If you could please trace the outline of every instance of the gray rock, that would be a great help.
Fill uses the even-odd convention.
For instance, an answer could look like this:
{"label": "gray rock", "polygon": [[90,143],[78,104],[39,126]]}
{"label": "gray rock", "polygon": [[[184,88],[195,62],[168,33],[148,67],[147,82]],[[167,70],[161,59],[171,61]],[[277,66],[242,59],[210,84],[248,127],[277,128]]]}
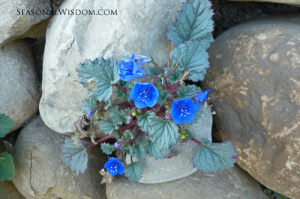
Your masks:
{"label": "gray rock", "polygon": [[15,124],[11,131],[16,129],[21,126],[24,122],[32,117],[38,110],[39,101],[40,97],[37,86],[36,81],[35,64],[31,50],[31,49],[25,41],[20,40],[9,43],[0,48],[0,80],[1,84],[0,89],[0,113],[4,113],[9,116],[13,120]]}
{"label": "gray rock", "polygon": [[[175,156],[169,159],[168,158],[156,160],[155,158],[148,155],[143,161],[141,161],[143,168],[143,174],[141,180],[138,182],[145,183],[160,183],[174,180],[182,178],[192,174],[198,170],[194,167],[191,161],[194,153],[200,149],[198,145],[192,141],[189,141],[186,145],[182,146],[178,143],[170,148],[171,151]],[[197,140],[201,140],[204,138],[211,140],[212,117],[211,112],[209,107],[207,106],[204,110],[199,120],[195,123],[193,125],[189,124],[183,124],[194,136]]]}
{"label": "gray rock", "polygon": [[185,178],[170,182],[158,184],[143,184],[132,181],[120,176],[113,180],[112,184],[107,184],[106,189],[107,198],[110,199],[120,199],[118,198],[127,199],[151,199],[155,198],[172,199],[176,198],[181,199],[194,199],[198,198],[215,199],[243,199],[247,198],[256,199],[268,199],[269,197],[264,194],[259,184],[247,173],[237,166],[232,167],[234,168],[229,168],[223,171],[219,171],[214,174],[206,174],[200,171],[197,172]]}
{"label": "gray rock", "polygon": [[[0,25],[0,47],[9,41],[18,37],[26,32],[34,25],[50,17],[52,15],[39,14],[39,12],[43,13],[42,10],[51,11],[51,7],[50,0],[18,0],[10,1],[0,0],[0,6],[1,4],[0,11],[1,18]],[[35,13],[30,13],[32,9]]]}
{"label": "gray rock", "polygon": [[299,198],[300,192],[300,156],[299,152],[300,140],[300,124],[299,120],[300,114],[300,41],[298,36],[300,32],[300,15],[295,16],[276,17],[257,20],[239,25],[225,32],[215,40],[209,50],[211,66],[207,74],[203,84],[206,89],[211,88],[214,96],[220,96],[213,103],[217,114],[214,121],[223,140],[232,140],[238,152],[238,158],[237,163],[251,175],[261,183],[275,191],[292,198]]}
{"label": "gray rock", "polygon": [[100,184],[102,177],[99,173],[105,162],[106,158],[98,147],[92,149],[89,155],[88,170],[83,174],[76,175],[76,173],[72,173],[71,169],[64,164],[60,156],[60,143],[64,141],[64,136],[57,133],[48,128],[43,122],[41,118],[38,116],[31,121],[21,132],[17,140],[16,147],[16,153],[14,156],[14,161],[16,169],[16,173],[13,182],[21,193],[27,198],[39,199],[44,198],[86,198],[97,198],[101,199],[106,198],[105,193],[105,186]]}
{"label": "gray rock", "polygon": [[82,114],[81,107],[82,101],[88,97],[87,91],[82,85],[78,84],[78,78],[75,70],[78,66],[78,64],[88,58],[93,59],[100,57],[120,60],[133,53],[149,56],[151,56],[161,65],[166,65],[169,52],[171,51],[171,43],[167,40],[166,33],[166,27],[171,21],[175,19],[174,16],[180,7],[182,0],[165,0],[161,1],[151,0],[145,1],[123,0],[125,1],[65,0],[60,9],[84,9],[97,10],[100,8],[116,11],[117,15],[91,15],[83,16],[81,15],[67,16],[58,15],[51,18],[47,31],[45,53],[43,71],[43,94],[40,104],[40,112],[45,124],[54,130],[60,133],[67,134],[74,131],[74,121]]}

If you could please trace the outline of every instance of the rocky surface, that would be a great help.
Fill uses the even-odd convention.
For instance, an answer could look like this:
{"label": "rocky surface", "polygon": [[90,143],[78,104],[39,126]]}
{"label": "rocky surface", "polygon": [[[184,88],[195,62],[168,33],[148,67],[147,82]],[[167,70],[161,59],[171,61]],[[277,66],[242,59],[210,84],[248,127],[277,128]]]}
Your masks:
{"label": "rocky surface", "polygon": [[99,172],[106,161],[106,158],[98,148],[93,148],[89,155],[88,170],[83,174],[77,175],[71,171],[71,169],[64,164],[60,157],[60,143],[64,141],[64,136],[53,131],[47,127],[39,116],[37,116],[22,130],[17,140],[16,147],[16,153],[14,156],[14,160],[16,172],[13,182],[21,193],[27,198],[39,199],[44,198],[60,198],[67,199],[82,198],[86,199],[91,198],[105,199],[105,186],[100,184],[102,177]]}
{"label": "rocky surface", "polygon": [[74,131],[74,122],[81,113],[81,104],[84,99],[88,97],[87,91],[82,85],[78,84],[78,78],[75,70],[78,66],[78,64],[88,58],[93,59],[100,57],[120,60],[129,55],[135,53],[148,56],[152,56],[159,64],[163,65],[167,63],[167,58],[172,46],[166,37],[166,26],[172,21],[182,2],[178,0],[169,0],[159,1],[151,0],[144,2],[138,2],[133,0],[119,1],[100,1],[66,0],[59,8],[98,10],[100,7],[115,11],[116,9],[118,14],[102,16],[101,15],[87,16],[65,16],[61,15],[53,16],[48,27],[43,70],[43,95],[40,104],[40,112],[43,119],[47,126],[60,133],[70,133]]}
{"label": "rocky surface", "polygon": [[4,113],[8,116],[14,121],[15,124],[11,132],[21,126],[24,122],[32,117],[38,110],[40,95],[37,88],[36,82],[36,78],[35,65],[31,49],[28,43],[22,40],[18,40],[7,44],[0,48],[0,80],[1,84],[0,89],[0,113]]}
{"label": "rocky surface", "polygon": [[[33,25],[37,24],[46,19],[52,15],[40,14],[43,10],[51,12],[51,7],[50,0],[19,0],[9,1],[1,0],[0,3],[1,4],[0,11],[1,15],[0,28],[0,47],[9,41],[18,37],[28,31]],[[31,12],[33,9],[34,13]]]}
{"label": "rocky surface", "polygon": [[247,173],[237,166],[232,167],[234,168],[229,168],[223,171],[219,171],[214,174],[206,174],[200,171],[197,172],[185,178],[170,182],[155,184],[143,184],[128,180],[124,177],[118,176],[111,184],[107,184],[106,190],[107,198],[110,199],[130,199],[135,198],[139,199],[141,198],[145,199],[162,198],[166,199],[183,198],[191,198],[236,199],[250,198],[253,199],[267,199],[268,197],[263,192],[259,184]]}
{"label": "rocky surface", "polygon": [[0,181],[0,189],[2,193],[1,195],[0,193],[0,198],[3,199],[26,199],[17,189],[11,181]]}
{"label": "rocky surface", "polygon": [[300,16],[276,17],[257,20],[239,25],[227,31],[217,38],[209,50],[211,66],[204,81],[204,88],[213,90],[212,94],[219,97],[213,102],[217,115],[213,118],[223,140],[232,140],[239,154],[237,163],[251,175],[264,185],[289,197],[296,198],[300,196],[300,155],[299,151],[300,141],[300,125],[299,121],[300,113],[300,75],[300,41],[298,36],[300,32]]}
{"label": "rocky surface", "polygon": [[[143,174],[141,180],[138,182],[145,183],[160,183],[174,180],[182,178],[192,174],[198,170],[194,167],[191,161],[194,153],[200,149],[198,145],[191,141],[185,145],[180,146],[179,144],[173,145],[170,149],[175,156],[169,159],[169,158],[157,160],[153,157],[148,156],[141,162],[143,167]],[[212,141],[211,133],[212,123],[212,117],[211,112],[208,106],[204,110],[200,118],[196,123],[192,125],[188,124],[183,124],[193,135],[197,140],[202,140],[204,137]]]}

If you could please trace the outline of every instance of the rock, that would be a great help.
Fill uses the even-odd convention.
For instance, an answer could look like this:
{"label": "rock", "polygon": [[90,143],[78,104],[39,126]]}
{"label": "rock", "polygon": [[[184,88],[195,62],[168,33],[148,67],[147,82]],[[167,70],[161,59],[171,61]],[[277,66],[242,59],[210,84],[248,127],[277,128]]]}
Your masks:
{"label": "rock", "polygon": [[107,184],[106,190],[107,198],[110,199],[116,199],[123,198],[121,199],[141,198],[145,199],[160,198],[168,199],[181,198],[193,198],[226,199],[248,198],[255,199],[268,199],[269,197],[264,194],[259,184],[247,173],[237,166],[232,167],[234,168],[229,168],[223,171],[219,171],[214,174],[206,174],[201,171],[199,171],[185,178],[175,181],[158,184],[143,184],[132,181],[120,176],[113,180],[112,184]]}
{"label": "rock", "polygon": [[176,17],[174,17],[183,0],[155,1],[157,0],[139,1],[130,0],[122,1],[94,1],[72,0],[67,0],[61,5],[60,9],[78,9],[99,10],[99,8],[113,10],[109,12],[115,15],[88,15],[83,17],[82,15],[58,15],[51,18],[46,36],[46,42],[44,62],[43,81],[43,95],[40,104],[40,111],[42,118],[47,126],[60,133],[67,134],[74,132],[74,121],[82,114],[81,107],[82,101],[88,97],[87,91],[83,86],[79,84],[77,74],[75,70],[80,62],[90,58],[92,60],[96,58],[101,57],[120,60],[133,53],[135,53],[147,56],[152,56],[161,66],[166,65],[168,56],[171,50],[171,43],[167,40],[166,33],[166,27]]}
{"label": "rock", "polygon": [[1,84],[0,89],[0,113],[4,113],[8,116],[13,120],[15,124],[11,131],[15,130],[19,127],[26,121],[32,117],[38,110],[39,101],[40,97],[37,86],[36,81],[35,64],[32,53],[31,49],[25,41],[19,40],[10,43],[0,48],[0,80]]}
{"label": "rock", "polygon": [[294,16],[266,18],[238,25],[219,36],[209,49],[211,67],[208,71],[203,84],[204,88],[213,90],[212,95],[219,97],[213,102],[216,112],[215,123],[223,140],[232,140],[238,152],[238,164],[262,184],[282,194],[292,198],[299,198],[300,192],[300,155],[299,151],[300,141],[300,124],[299,120],[300,114],[300,41],[298,36],[300,32],[300,15]]}
{"label": "rock", "polygon": [[0,23],[0,47],[9,41],[23,34],[29,30],[32,26],[50,17],[51,15],[44,14],[43,10],[47,12],[47,13],[51,12],[51,7],[50,0],[23,0],[7,1],[1,0],[0,5],[1,3],[0,11],[2,17]]}
{"label": "rock", "polygon": [[241,1],[245,2],[243,1],[251,2],[255,1],[256,2],[265,2],[278,3],[287,4],[296,6],[300,6],[300,4],[299,0],[230,0],[233,1]]}
{"label": "rock", "polygon": [[47,19],[43,21],[38,24],[35,25],[31,28],[25,33],[22,35],[18,37],[20,38],[24,38],[29,37],[27,38],[41,39],[45,38],[48,24],[50,20],[51,19]]}
{"label": "rock", "polygon": [[11,181],[0,181],[0,189],[2,193],[1,195],[0,193],[0,198],[3,199],[26,199],[17,189]]}
{"label": "rock", "polygon": [[[198,145],[191,141],[186,144],[187,145],[181,146],[178,143],[170,148],[171,152],[177,156],[170,158],[156,160],[155,158],[148,155],[143,161],[141,161],[143,168],[143,174],[141,180],[138,182],[145,183],[160,183],[174,180],[182,178],[192,174],[198,170],[194,167],[191,161],[194,153],[200,149]],[[199,120],[195,124],[191,125],[183,124],[194,136],[198,140],[202,140],[204,137],[212,141],[211,133],[212,123],[212,115],[209,107],[207,106],[204,110]]]}
{"label": "rock", "polygon": [[105,199],[105,186],[100,184],[102,177],[99,172],[105,163],[106,159],[99,148],[93,148],[89,155],[88,170],[83,174],[77,175],[71,172],[71,169],[64,164],[60,156],[60,149],[59,145],[63,142],[64,136],[53,131],[47,127],[39,116],[37,116],[22,130],[17,140],[16,147],[16,153],[14,156],[14,161],[16,169],[16,173],[13,182],[21,193],[27,198],[39,199],[44,198],[61,198],[66,199],[93,198]]}

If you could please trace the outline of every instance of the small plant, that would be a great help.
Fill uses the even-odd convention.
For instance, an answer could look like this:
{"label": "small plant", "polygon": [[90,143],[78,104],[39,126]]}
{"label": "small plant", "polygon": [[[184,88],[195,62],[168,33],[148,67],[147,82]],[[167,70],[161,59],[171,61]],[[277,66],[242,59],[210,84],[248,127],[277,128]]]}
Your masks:
{"label": "small plant", "polygon": [[[15,169],[13,161],[12,155],[7,152],[5,152],[0,154],[0,179],[1,181],[8,180],[12,180],[14,177],[15,173]],[[4,114],[0,114],[0,138],[5,137],[5,136],[10,130],[14,125],[14,124],[13,120],[12,120]],[[1,195],[1,191],[0,189],[0,193]]]}
{"label": "small plant", "polygon": [[268,196],[273,197],[271,196],[276,197],[273,199],[286,199],[288,198],[283,195],[279,193],[274,191],[269,188],[266,187],[264,190],[264,191]]}
{"label": "small plant", "polygon": [[[204,172],[214,172],[233,166],[237,158],[232,142],[212,143],[207,139],[197,140],[193,137],[192,133],[185,129],[182,124],[197,122],[202,112],[201,104],[204,104],[210,91],[203,91],[195,85],[186,85],[185,80],[196,82],[203,80],[206,71],[209,66],[207,49],[213,41],[212,33],[213,27],[211,4],[208,0],[190,0],[182,4],[182,10],[178,12],[176,19],[167,28],[167,38],[177,47],[169,54],[167,66],[161,67],[151,57],[135,54],[130,55],[119,62],[100,58],[93,60],[87,60],[79,66],[77,70],[80,84],[84,85],[89,90],[90,98],[81,103],[85,114],[75,122],[76,134],[73,138],[66,138],[62,148],[62,159],[74,172],[83,173],[87,168],[88,157],[87,153],[89,149],[101,143],[101,150],[108,155],[114,154],[116,158],[111,157],[104,166],[111,176],[124,173],[130,179],[136,181],[141,179],[143,171],[142,164],[134,159],[143,160],[147,154],[157,159],[169,157],[170,152],[169,148],[173,145],[190,142],[196,142],[199,146],[199,150],[194,155],[192,161],[193,165]],[[97,118],[101,130],[108,135],[95,141],[95,134],[91,134],[91,142],[79,139],[88,136],[87,129],[92,127],[92,117]],[[116,105],[112,103],[112,95],[118,98],[124,98],[126,102]],[[114,136],[118,141],[113,145],[103,142]],[[138,80],[147,76],[150,81],[142,83]],[[147,62],[153,65],[146,70],[142,68]],[[111,117],[107,120],[104,116],[107,111]],[[145,134],[146,139],[142,140],[139,136]],[[132,161],[126,162],[126,156]],[[101,172],[107,179],[107,173]]]}

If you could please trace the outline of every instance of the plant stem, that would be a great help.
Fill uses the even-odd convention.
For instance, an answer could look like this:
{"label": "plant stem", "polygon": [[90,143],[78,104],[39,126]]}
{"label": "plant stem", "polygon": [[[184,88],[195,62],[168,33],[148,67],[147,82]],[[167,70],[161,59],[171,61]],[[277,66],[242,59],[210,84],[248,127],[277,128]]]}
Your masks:
{"label": "plant stem", "polygon": [[157,112],[156,115],[160,117],[165,117],[165,115],[161,112]]}
{"label": "plant stem", "polygon": [[120,127],[121,132],[122,131],[126,130],[131,127],[135,125],[136,124],[138,120],[137,119],[132,121],[131,120],[131,124],[130,122],[129,124],[122,127]]}
{"label": "plant stem", "polygon": [[191,138],[191,140],[198,144],[201,149],[202,142],[199,141],[194,138]]}
{"label": "plant stem", "polygon": [[160,76],[161,74],[160,68],[159,68],[157,63],[154,61],[152,57],[150,58],[152,59],[151,62],[158,70]]}
{"label": "plant stem", "polygon": [[[112,134],[110,135],[108,135],[96,141],[97,144],[98,144],[108,139],[113,137],[115,135]],[[94,144],[90,146],[90,148],[96,145],[96,144]]]}
{"label": "plant stem", "polygon": [[123,91],[127,93],[127,89],[117,83],[112,85],[115,86]]}
{"label": "plant stem", "polygon": [[147,74],[145,75],[153,78],[155,78],[157,77],[149,74]]}

